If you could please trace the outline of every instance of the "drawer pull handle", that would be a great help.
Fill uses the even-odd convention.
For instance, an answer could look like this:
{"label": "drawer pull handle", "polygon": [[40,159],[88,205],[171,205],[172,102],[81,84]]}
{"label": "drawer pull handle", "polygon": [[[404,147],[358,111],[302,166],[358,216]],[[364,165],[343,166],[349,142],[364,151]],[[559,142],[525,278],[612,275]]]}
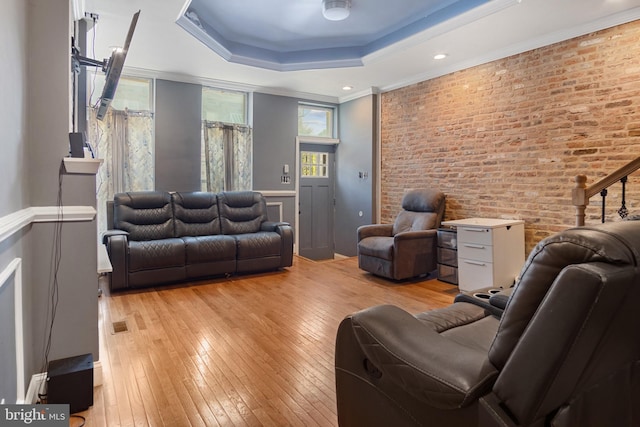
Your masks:
{"label": "drawer pull handle", "polygon": [[464,244],[465,247],[476,249],[486,249],[486,246],[482,245],[470,244]]}
{"label": "drawer pull handle", "polygon": [[482,266],[486,266],[486,264],[482,262],[478,262],[474,261],[465,260],[465,263],[473,265]]}
{"label": "drawer pull handle", "polygon": [[485,232],[489,231],[487,229],[469,228],[464,227],[462,228],[464,231],[477,232]]}

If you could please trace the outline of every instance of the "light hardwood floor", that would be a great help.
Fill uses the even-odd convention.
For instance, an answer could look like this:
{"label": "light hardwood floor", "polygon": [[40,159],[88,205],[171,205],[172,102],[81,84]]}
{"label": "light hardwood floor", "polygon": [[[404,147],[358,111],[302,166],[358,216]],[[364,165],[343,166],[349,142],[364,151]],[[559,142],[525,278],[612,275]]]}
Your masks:
{"label": "light hardwood floor", "polygon": [[[347,314],[377,304],[394,304],[414,313],[451,304],[458,288],[430,277],[399,284],[375,277],[358,269],[356,257],[327,262],[314,262],[297,256],[292,267],[283,271],[210,280],[196,283],[109,294],[105,292],[99,301],[100,360],[103,368],[103,385],[94,389],[94,406],[79,414],[86,418],[86,426],[337,426],[334,375],[334,342],[339,323]],[[126,322],[127,332],[114,332],[114,322]],[[79,420],[72,419],[72,426],[79,425]]]}

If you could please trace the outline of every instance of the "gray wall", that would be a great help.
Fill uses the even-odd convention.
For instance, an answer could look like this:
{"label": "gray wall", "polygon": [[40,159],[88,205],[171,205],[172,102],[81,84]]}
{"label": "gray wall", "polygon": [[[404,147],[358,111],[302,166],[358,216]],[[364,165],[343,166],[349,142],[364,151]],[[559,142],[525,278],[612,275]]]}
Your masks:
{"label": "gray wall", "polygon": [[[27,70],[27,3],[21,0],[0,1],[0,25],[3,35],[0,55],[3,59],[0,63],[0,129],[2,129],[2,154],[0,158],[0,168],[3,178],[0,182],[2,189],[0,193],[0,218],[28,206],[28,185],[26,169],[27,150],[26,137],[27,128],[26,124]],[[15,324],[13,307],[14,281],[11,277],[0,292],[0,398],[11,404],[16,400],[16,385],[15,346],[13,342]],[[0,244],[0,271],[5,269],[13,259],[25,257],[27,250],[25,239],[13,236]]]}
{"label": "gray wall", "polygon": [[[295,148],[297,132],[297,114],[299,99],[274,95],[255,93],[253,97],[253,161],[254,165],[253,176],[253,188],[258,191],[269,192],[286,191],[291,192],[295,191]],[[275,202],[283,203],[283,220],[294,226],[296,213],[295,197],[282,197],[274,196],[267,198],[268,203]],[[281,184],[281,178],[284,164],[289,164],[291,180],[289,184]]]}
{"label": "gray wall", "polygon": [[202,89],[200,85],[163,80],[157,79],[156,84],[155,130],[155,186],[156,190],[173,191],[199,191],[201,187],[200,176],[201,134],[201,99]]}
{"label": "gray wall", "polygon": [[335,235],[336,253],[348,256],[356,256],[357,237],[356,232],[358,226],[372,223],[374,206],[375,176],[375,163],[374,148],[376,144],[377,103],[375,95],[369,95],[340,105],[339,124],[340,143],[337,148],[336,155],[336,202]]}
{"label": "gray wall", "polygon": [[[253,117],[254,165],[253,188],[261,190],[295,190],[295,142],[297,134],[297,119],[298,99],[287,97],[256,93],[253,100],[254,108]],[[289,164],[292,178],[290,184],[284,185],[279,182],[282,174],[284,164]]]}
{"label": "gray wall", "polygon": [[[71,89],[70,80],[69,45],[71,31],[69,0],[8,0],[0,3],[0,25],[6,38],[2,42],[0,72],[0,127],[3,131],[3,154],[0,158],[0,170],[4,171],[0,195],[0,219],[31,206],[57,206],[59,175],[62,159],[68,152]],[[48,360],[90,353],[98,360],[98,319],[96,259],[96,220],[83,223],[66,222],[62,227],[60,268],[58,273],[59,301]],[[20,257],[22,264],[25,360],[25,388],[33,374],[40,372],[43,365],[44,345],[48,332],[47,315],[50,305],[49,291],[54,227],[53,223],[40,223],[26,226],[0,243],[0,272],[13,260]],[[95,177],[63,175],[61,187],[63,204],[95,207]],[[10,402],[21,396],[15,396],[15,383],[6,387],[0,384],[0,397]],[[5,337],[14,327],[14,321],[0,314],[0,336]],[[0,361],[15,360],[14,348],[2,344],[0,348]],[[6,371],[15,376],[15,365]],[[3,292],[0,297],[4,299],[13,292]]]}
{"label": "gray wall", "polygon": [[[69,44],[72,25],[68,0],[30,0],[28,50],[31,63],[47,65],[28,67],[28,147],[29,198],[31,206],[56,206],[59,195],[59,176],[62,160],[68,153],[71,112],[71,92],[69,56]],[[57,279],[59,298],[49,360],[92,353],[95,361],[99,359],[98,326],[97,231],[95,218],[92,222],[65,222],[61,228],[60,263]],[[27,234],[31,247],[22,269],[27,272],[25,284],[25,299],[33,305],[27,312],[31,317],[32,341],[25,343],[34,350],[26,370],[31,373],[40,371],[44,342],[48,332],[45,320],[47,309],[50,305],[49,288],[54,282],[51,272],[52,246],[55,229],[54,223],[33,224]],[[61,179],[62,204],[66,206],[96,206],[95,175],[70,175],[62,174]]]}
{"label": "gray wall", "polygon": [[[157,190],[174,191],[200,191],[201,85],[162,80],[156,80],[155,142],[155,186]],[[297,113],[298,99],[257,93],[253,97],[253,190],[266,192],[268,203],[281,203],[283,207],[283,220],[293,224],[295,219],[294,197],[278,195],[278,192],[294,191],[295,183],[293,179],[290,184],[284,185],[280,183],[283,165],[289,164],[292,178],[295,172],[295,139],[297,135]]]}

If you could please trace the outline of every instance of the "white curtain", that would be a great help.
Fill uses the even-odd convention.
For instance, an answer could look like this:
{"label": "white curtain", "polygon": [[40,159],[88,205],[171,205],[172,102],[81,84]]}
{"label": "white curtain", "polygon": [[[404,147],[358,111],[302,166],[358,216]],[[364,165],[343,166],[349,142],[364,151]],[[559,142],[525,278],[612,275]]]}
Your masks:
{"label": "white curtain", "polygon": [[201,155],[202,162],[201,167],[201,191],[217,192],[235,190],[252,190],[252,128],[242,125],[233,125],[217,122],[203,121],[202,132]]}
{"label": "white curtain", "polygon": [[106,218],[106,200],[113,200],[114,194],[126,191],[154,190],[153,117],[151,112],[119,111],[111,108],[103,120],[97,120],[95,111],[92,107],[89,111],[89,134],[88,139],[97,158],[104,159],[104,163],[100,168],[96,177],[98,222],[98,235],[107,229]]}

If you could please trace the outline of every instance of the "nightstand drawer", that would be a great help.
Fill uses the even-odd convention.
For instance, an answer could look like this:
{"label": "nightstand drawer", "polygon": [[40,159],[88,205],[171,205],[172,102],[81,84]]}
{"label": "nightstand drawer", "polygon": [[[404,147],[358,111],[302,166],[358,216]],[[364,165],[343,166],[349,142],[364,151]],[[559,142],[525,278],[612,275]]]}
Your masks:
{"label": "nightstand drawer", "polygon": [[459,258],[459,268],[458,272],[459,276],[459,287],[461,291],[471,291],[482,288],[491,287],[493,286],[493,264],[489,262],[484,262]]}
{"label": "nightstand drawer", "polygon": [[460,226],[457,231],[458,239],[458,245],[460,246],[462,242],[469,243],[474,243],[492,245],[492,236],[491,229],[487,228],[475,227],[470,227]]}
{"label": "nightstand drawer", "polygon": [[437,232],[437,240],[438,238],[437,246],[442,248],[457,249],[457,238],[455,229],[451,230],[452,229],[439,229]]}
{"label": "nightstand drawer", "polygon": [[441,264],[445,264],[451,266],[458,266],[457,253],[455,250],[441,247],[437,251],[437,262]]}
{"label": "nightstand drawer", "polygon": [[458,268],[442,264],[438,264],[438,270],[437,268],[438,276],[438,280],[449,283],[458,285]]}
{"label": "nightstand drawer", "polygon": [[460,242],[458,250],[459,256],[461,258],[472,260],[480,261],[493,262],[493,247],[485,244],[475,243]]}

